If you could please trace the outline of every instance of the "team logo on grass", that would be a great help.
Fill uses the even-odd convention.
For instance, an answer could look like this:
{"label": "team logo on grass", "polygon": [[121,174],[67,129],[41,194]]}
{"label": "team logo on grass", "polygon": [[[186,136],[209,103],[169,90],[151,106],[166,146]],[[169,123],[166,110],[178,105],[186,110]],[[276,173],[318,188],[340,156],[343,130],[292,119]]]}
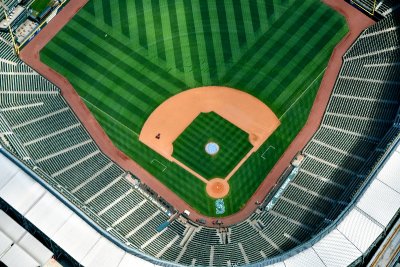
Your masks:
{"label": "team logo on grass", "polygon": [[218,199],[215,201],[216,213],[217,215],[224,214],[225,212],[225,207],[224,200],[222,199]]}

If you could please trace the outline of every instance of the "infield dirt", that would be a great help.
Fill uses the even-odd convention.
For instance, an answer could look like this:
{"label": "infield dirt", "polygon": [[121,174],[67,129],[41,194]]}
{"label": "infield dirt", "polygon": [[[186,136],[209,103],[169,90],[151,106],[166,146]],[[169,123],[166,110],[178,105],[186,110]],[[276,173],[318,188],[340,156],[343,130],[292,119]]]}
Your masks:
{"label": "infield dirt", "polygon": [[224,178],[228,180],[235,172],[246,160],[253,153],[258,149],[279,126],[280,122],[272,110],[261,101],[255,97],[245,92],[231,88],[216,86],[210,86],[192,89],[185,91],[170,98],[161,104],[148,118],[142,128],[139,138],[139,140],[172,162],[174,162],[207,184],[208,181],[200,175],[189,168],[173,157],[173,143],[200,113],[214,112],[230,122],[245,132],[249,134],[249,142],[254,146],[232,171]]}

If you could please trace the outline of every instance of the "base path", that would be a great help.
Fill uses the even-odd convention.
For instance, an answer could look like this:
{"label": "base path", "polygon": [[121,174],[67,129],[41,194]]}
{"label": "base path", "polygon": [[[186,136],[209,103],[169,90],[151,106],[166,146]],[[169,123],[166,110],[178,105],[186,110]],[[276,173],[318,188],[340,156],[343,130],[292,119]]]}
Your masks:
{"label": "base path", "polygon": [[[78,11],[88,0],[71,0],[55,18],[22,50],[20,55],[21,59],[43,76],[60,88],[63,96],[66,100],[102,151],[115,162],[126,170],[131,172],[140,178],[142,182],[146,184],[159,194],[181,212],[185,210],[190,210],[190,219],[194,220],[205,217],[207,226],[216,227],[211,223],[214,218],[208,218],[200,214],[159,181],[140,166],[115,147],[72,86],[64,77],[40,61],[39,52]],[[344,39],[336,46],[330,60],[309,117],[305,126],[297,136],[245,206],[238,212],[222,219],[225,226],[241,222],[251,215],[257,207],[256,201],[262,201],[275,185],[281,175],[297,152],[301,150],[310,139],[317,129],[320,123],[331,93],[340,70],[343,55],[365,28],[371,25],[375,22],[342,0],[324,0],[324,2],[345,16],[350,30]]]}
{"label": "base path", "polygon": [[170,161],[175,163],[180,166],[205,183],[209,183],[206,179],[173,157],[173,143],[195,119],[201,113],[214,112],[240,129],[249,135],[249,141],[253,147],[241,160],[227,176],[222,178],[229,180],[240,167],[268,138],[279,126],[280,122],[274,113],[270,108],[257,98],[245,92],[239,90],[226,87],[216,86],[208,86],[187,90],[171,97],[159,105],[150,115],[143,126],[139,138],[140,141]]}
{"label": "base path", "polygon": [[271,109],[261,101],[255,97],[245,92],[227,87],[213,86],[208,86],[187,90],[171,97],[162,103],[153,111],[144,124],[140,133],[139,140],[169,160],[173,161],[172,157],[173,151],[173,143],[200,113],[214,112],[245,132],[249,134],[249,141],[256,151],[276,129],[280,124],[279,120]]}

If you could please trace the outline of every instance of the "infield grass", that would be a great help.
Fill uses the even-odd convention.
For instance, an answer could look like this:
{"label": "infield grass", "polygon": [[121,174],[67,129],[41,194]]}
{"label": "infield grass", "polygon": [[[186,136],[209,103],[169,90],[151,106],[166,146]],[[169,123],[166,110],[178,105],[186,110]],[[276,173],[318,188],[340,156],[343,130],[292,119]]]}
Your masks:
{"label": "infield grass", "polygon": [[[225,178],[230,172],[251,149],[253,147],[249,140],[249,135],[237,127],[214,112],[208,113],[201,113],[195,119],[173,143],[173,152],[172,156],[208,180],[215,178]],[[208,142],[213,142],[219,145],[219,151],[214,155],[206,154],[205,147]]]}
{"label": "infield grass", "polygon": [[[41,59],[69,80],[117,147],[136,161],[198,211],[209,216],[215,216],[214,202],[206,195],[205,184],[177,165],[170,162],[138,141],[138,134],[146,119],[157,106],[170,97],[187,89],[210,85],[231,87],[245,91],[257,97],[272,109],[282,123],[260,149],[249,158],[229,181],[231,192],[224,200],[226,207],[225,216],[238,211],[248,200],[305,123],[333,48],[348,31],[344,18],[319,0],[91,0],[57,35],[41,52]],[[155,159],[164,165],[152,164]]]}

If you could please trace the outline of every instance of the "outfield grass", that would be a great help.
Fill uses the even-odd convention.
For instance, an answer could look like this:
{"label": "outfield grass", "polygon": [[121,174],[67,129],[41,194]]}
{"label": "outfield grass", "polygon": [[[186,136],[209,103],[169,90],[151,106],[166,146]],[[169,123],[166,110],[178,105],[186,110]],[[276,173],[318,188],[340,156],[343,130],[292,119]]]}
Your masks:
{"label": "outfield grass", "polygon": [[[227,86],[245,91],[257,97],[272,109],[281,121],[280,127],[243,165],[230,180],[231,192],[225,199],[226,215],[236,212],[245,204],[304,124],[317,91],[333,47],[341,40],[348,31],[344,18],[318,0],[115,0],[91,0],[45,48],[40,55],[44,62],[68,78],[116,146],[149,171],[188,203],[205,215],[215,216],[214,202],[207,195],[203,183],[175,164],[168,161],[138,141],[137,135],[146,119],[157,106],[170,97],[189,88],[211,85]],[[163,172],[161,166],[151,164],[155,158],[168,168]]]}
{"label": "outfield grass", "polygon": [[[177,159],[197,173],[209,180],[213,178],[225,178],[230,172],[251,149],[252,145],[249,141],[249,135],[237,127],[214,112],[202,113],[198,116],[195,119],[173,143],[173,157]],[[218,153],[212,156],[206,153],[205,147],[208,142],[214,142],[219,145],[219,149]]]}

